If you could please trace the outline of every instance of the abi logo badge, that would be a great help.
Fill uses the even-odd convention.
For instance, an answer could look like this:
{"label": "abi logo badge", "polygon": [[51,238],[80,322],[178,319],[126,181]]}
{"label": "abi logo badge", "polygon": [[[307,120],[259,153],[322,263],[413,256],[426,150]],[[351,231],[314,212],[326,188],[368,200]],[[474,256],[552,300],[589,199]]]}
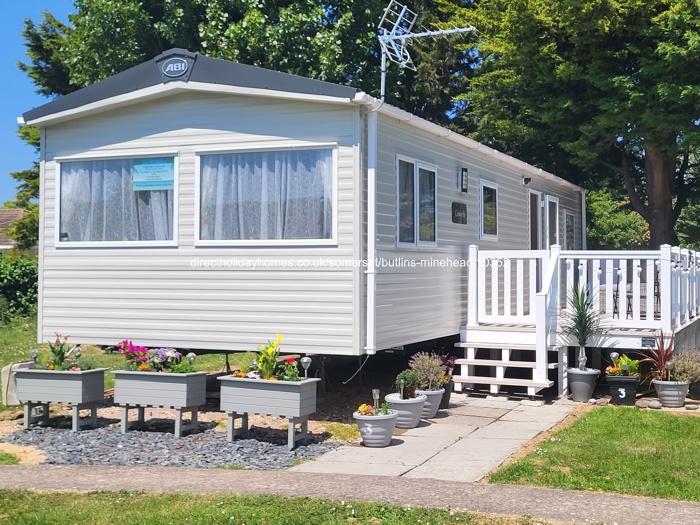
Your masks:
{"label": "abi logo badge", "polygon": [[167,60],[161,64],[161,70],[164,75],[170,78],[174,78],[179,77],[187,73],[188,68],[188,64],[186,60],[182,58],[176,57]]}

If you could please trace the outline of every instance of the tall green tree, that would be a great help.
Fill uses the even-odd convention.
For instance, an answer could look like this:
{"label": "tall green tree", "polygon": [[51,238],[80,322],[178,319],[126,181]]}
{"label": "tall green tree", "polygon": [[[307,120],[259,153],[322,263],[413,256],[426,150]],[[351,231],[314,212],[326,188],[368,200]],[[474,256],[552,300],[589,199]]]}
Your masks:
{"label": "tall green tree", "polygon": [[520,148],[520,156],[549,169],[570,155],[582,175],[586,171],[617,177],[627,190],[632,207],[649,225],[651,246],[678,242],[673,226],[694,193],[698,179],[697,166],[690,162],[700,141],[698,122],[700,103],[700,5],[696,0],[545,0],[480,0],[476,9],[463,12],[459,17],[469,16],[480,33],[480,69],[465,98],[468,107],[464,117],[477,127],[477,138],[507,149]]}

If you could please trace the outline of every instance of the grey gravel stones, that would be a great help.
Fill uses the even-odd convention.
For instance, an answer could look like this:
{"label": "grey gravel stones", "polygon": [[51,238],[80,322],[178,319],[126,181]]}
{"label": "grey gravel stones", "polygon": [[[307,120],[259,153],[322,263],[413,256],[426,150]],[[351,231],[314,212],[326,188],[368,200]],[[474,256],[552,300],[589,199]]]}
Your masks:
{"label": "grey gravel stones", "polygon": [[136,431],[121,434],[118,425],[110,425],[73,433],[66,429],[51,427],[21,430],[5,436],[0,441],[18,445],[29,445],[42,450],[47,455],[46,464],[81,464],[135,466],[165,466],[209,468],[230,467],[260,470],[274,470],[288,468],[300,460],[312,459],[342,445],[338,443],[313,443],[298,446],[294,451],[287,450],[287,432],[264,429],[254,429],[262,439],[238,439],[232,443],[227,442],[225,432],[209,429],[177,439],[173,433]]}
{"label": "grey gravel stones", "polygon": [[697,404],[690,403],[685,405],[685,409],[688,410],[698,410],[698,404]]}
{"label": "grey gravel stones", "polygon": [[648,408],[655,409],[660,409],[662,408],[662,404],[658,401],[656,400],[652,400],[647,403]]}

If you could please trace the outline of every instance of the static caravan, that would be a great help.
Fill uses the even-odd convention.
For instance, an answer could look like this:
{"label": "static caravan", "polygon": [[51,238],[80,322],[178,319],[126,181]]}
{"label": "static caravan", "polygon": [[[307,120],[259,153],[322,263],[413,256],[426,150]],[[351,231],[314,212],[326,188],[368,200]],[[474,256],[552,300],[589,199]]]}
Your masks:
{"label": "static caravan", "polygon": [[459,333],[468,320],[468,261],[470,245],[499,250],[537,250],[555,243],[571,249],[585,248],[584,192],[566,181],[380,101],[356,89],[248,66],[173,49],[147,62],[23,114],[25,123],[41,129],[41,185],[38,341],[50,340],[57,330],[78,343],[110,345],[127,337],[143,345],[212,350],[250,350],[278,333],[284,334],[284,351],[328,355],[360,355]]}

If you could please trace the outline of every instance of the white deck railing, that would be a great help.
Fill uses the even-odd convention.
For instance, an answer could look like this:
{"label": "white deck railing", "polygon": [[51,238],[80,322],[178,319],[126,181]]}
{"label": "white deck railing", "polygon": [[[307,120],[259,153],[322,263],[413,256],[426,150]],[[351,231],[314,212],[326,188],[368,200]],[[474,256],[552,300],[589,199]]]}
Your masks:
{"label": "white deck railing", "polygon": [[469,252],[469,287],[468,324],[473,325],[484,323],[510,324],[531,324],[548,328],[556,325],[559,314],[566,306],[568,292],[576,286],[588,285],[599,304],[600,311],[612,329],[632,328],[661,329],[667,332],[681,328],[700,315],[700,257],[698,252],[665,245],[659,250],[634,251],[561,251],[557,245],[548,250],[478,250],[478,246],[472,245]]}

